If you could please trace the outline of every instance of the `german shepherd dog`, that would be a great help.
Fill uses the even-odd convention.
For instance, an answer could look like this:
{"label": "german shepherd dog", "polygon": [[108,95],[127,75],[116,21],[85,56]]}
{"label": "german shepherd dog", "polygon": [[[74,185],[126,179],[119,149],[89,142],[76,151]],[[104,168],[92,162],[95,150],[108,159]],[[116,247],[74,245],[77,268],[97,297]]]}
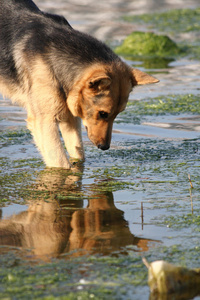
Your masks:
{"label": "german shepherd dog", "polygon": [[47,166],[52,167],[69,168],[71,167],[60,138],[59,128],[64,140],[69,156],[77,159],[84,160],[84,153],[81,134],[81,118],[87,130],[89,139],[100,149],[107,150],[110,146],[113,122],[118,113],[125,109],[129,94],[133,87],[139,84],[146,84],[159,82],[155,78],[137,69],[133,69],[124,63],[108,46],[87,34],[74,30],[64,17],[43,12],[30,0],[0,0],[0,90],[3,95],[12,99],[27,110],[27,125],[30,130]]}

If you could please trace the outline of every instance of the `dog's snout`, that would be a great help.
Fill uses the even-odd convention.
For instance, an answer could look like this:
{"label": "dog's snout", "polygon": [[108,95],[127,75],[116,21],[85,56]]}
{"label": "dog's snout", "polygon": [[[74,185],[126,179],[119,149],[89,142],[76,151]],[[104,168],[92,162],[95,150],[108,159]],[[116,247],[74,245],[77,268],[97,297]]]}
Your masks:
{"label": "dog's snout", "polygon": [[110,147],[110,145],[106,144],[99,144],[98,147],[99,149],[104,150],[108,150]]}

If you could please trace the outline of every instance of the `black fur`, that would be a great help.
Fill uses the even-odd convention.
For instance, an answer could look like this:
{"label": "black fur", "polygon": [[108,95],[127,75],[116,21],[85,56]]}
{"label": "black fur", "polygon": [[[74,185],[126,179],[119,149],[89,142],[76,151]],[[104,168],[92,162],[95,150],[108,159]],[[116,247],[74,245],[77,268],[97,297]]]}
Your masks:
{"label": "black fur", "polygon": [[60,84],[65,91],[69,89],[78,72],[81,72],[86,66],[96,62],[107,63],[119,60],[118,56],[114,54],[110,48],[96,39],[88,35],[75,30],[72,28],[64,17],[42,12],[31,0],[0,0],[0,74],[2,77],[15,82],[19,81],[16,65],[13,55],[13,50],[16,44],[24,40],[23,46],[21,50],[23,55],[25,55],[29,61],[33,60],[36,54],[41,54],[44,60],[46,60],[56,78],[59,78]]}

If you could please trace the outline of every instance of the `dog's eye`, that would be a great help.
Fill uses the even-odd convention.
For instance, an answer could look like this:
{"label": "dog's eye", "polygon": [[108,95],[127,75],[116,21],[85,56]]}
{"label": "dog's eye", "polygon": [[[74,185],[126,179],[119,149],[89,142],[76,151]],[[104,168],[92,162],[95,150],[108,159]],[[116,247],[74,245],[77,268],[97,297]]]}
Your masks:
{"label": "dog's eye", "polygon": [[108,113],[103,111],[99,111],[99,117],[102,119],[107,119],[108,117]]}

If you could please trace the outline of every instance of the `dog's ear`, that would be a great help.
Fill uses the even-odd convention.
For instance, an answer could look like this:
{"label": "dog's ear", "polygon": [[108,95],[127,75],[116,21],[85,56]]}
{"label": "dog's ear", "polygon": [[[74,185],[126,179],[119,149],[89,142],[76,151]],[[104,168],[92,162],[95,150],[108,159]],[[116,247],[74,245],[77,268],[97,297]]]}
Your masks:
{"label": "dog's ear", "polygon": [[104,91],[109,89],[111,82],[111,78],[105,74],[96,74],[96,75],[91,77],[88,81],[88,88],[94,92],[97,93]]}
{"label": "dog's ear", "polygon": [[159,80],[152,76],[146,73],[134,68],[133,70],[132,68],[133,86],[137,85],[141,85],[155,83],[159,82]]}

